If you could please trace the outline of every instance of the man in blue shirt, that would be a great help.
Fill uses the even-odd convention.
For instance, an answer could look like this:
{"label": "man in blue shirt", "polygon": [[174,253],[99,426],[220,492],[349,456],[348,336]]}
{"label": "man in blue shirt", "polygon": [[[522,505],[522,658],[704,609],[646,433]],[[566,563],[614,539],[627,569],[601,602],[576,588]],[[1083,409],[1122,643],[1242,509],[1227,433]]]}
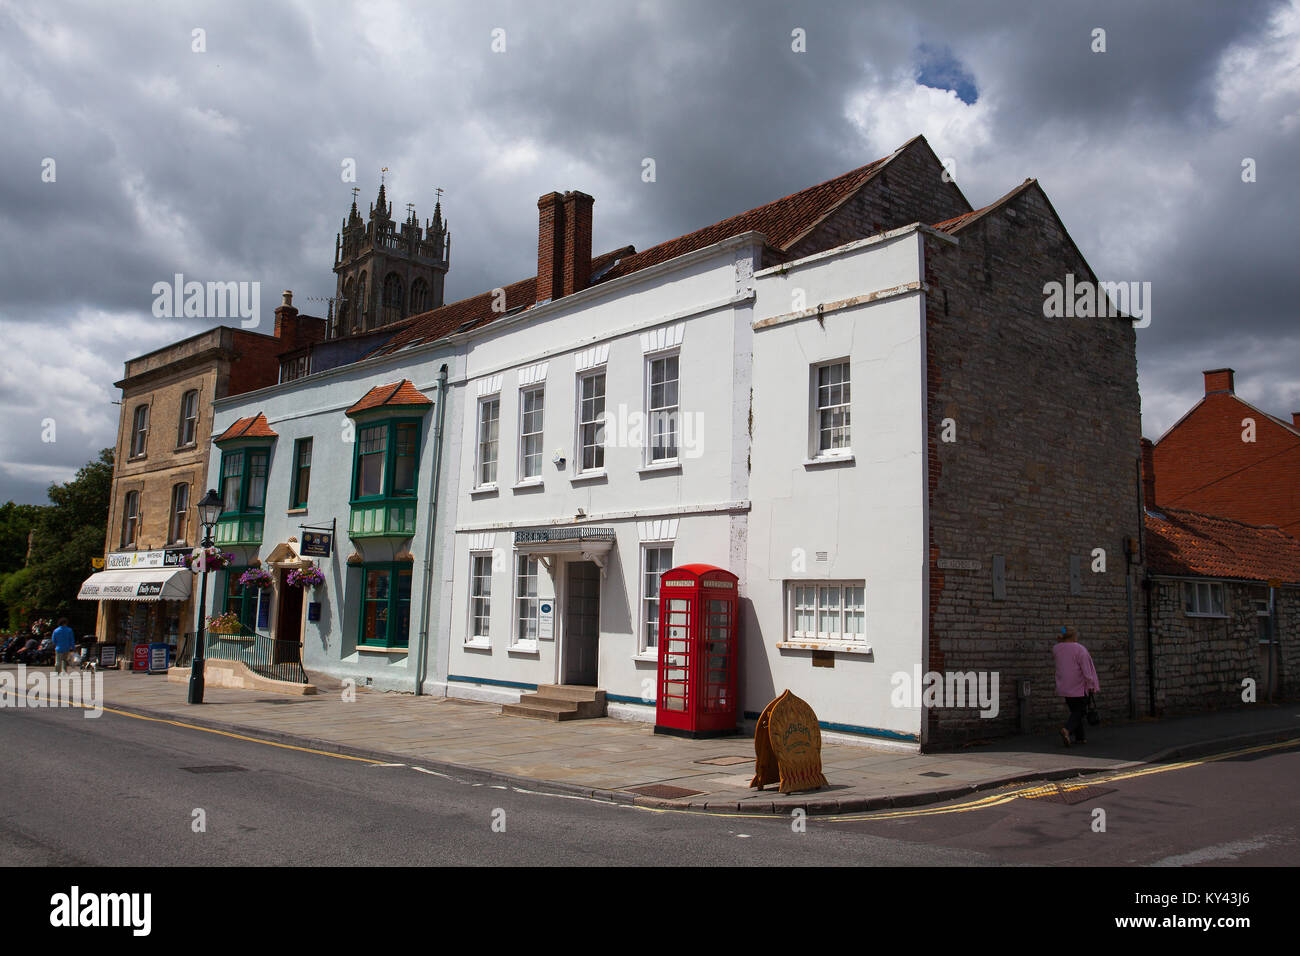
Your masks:
{"label": "man in blue shirt", "polygon": [[58,625],[52,635],[54,646],[56,672],[61,673],[71,670],[71,659],[75,640],[74,631],[69,627],[67,618],[59,618]]}

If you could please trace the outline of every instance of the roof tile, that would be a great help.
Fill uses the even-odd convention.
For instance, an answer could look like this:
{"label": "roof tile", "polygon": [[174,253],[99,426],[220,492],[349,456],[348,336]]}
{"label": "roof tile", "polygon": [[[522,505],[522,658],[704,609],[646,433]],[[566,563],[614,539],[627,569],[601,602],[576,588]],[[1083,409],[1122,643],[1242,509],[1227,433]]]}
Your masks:
{"label": "roof tile", "polygon": [[1300,584],[1300,540],[1291,537],[1274,526],[1257,526],[1222,517],[1183,510],[1162,508],[1146,512],[1147,556],[1150,569],[1157,574],[1200,576],[1260,581],[1279,579],[1289,584]]}
{"label": "roof tile", "polygon": [[272,430],[264,414],[259,412],[257,415],[240,419],[227,428],[221,435],[214,439],[215,444],[242,438],[278,438],[277,433]]}
{"label": "roof tile", "polygon": [[373,387],[356,403],[346,410],[345,415],[352,415],[360,412],[383,407],[418,406],[433,405],[432,401],[422,393],[406,378],[398,382]]}

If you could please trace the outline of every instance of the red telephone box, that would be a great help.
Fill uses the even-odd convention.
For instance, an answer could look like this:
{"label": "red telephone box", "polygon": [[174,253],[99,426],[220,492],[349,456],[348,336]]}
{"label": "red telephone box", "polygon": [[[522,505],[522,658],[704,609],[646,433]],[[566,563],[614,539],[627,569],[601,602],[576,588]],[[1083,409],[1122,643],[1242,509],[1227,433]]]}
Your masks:
{"label": "red telephone box", "polygon": [[737,732],[738,577],[725,570],[705,564],[691,564],[675,568],[661,574],[659,593],[659,671],[655,733],[696,738],[729,735]]}

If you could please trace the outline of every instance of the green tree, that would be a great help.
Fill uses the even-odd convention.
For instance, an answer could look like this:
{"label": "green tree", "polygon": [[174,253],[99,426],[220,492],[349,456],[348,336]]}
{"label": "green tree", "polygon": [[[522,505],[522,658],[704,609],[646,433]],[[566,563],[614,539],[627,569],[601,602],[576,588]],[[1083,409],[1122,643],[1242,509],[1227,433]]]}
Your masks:
{"label": "green tree", "polygon": [[93,631],[96,613],[96,603],[77,600],[76,596],[82,582],[91,572],[91,558],[103,557],[113,469],[113,449],[103,449],[97,459],[80,468],[72,481],[62,484],[52,484],[49,490],[51,505],[43,509],[34,528],[31,559],[26,569],[30,574],[22,588],[23,604],[28,611],[55,618],[66,616],[78,634]]}
{"label": "green tree", "polygon": [[[0,627],[12,628],[26,623],[19,620],[17,626],[9,622],[11,618],[16,620],[22,616],[22,612],[5,599],[5,585],[12,574],[23,569],[27,560],[29,537],[47,506],[17,504],[11,501],[0,506]],[[13,592],[15,601],[22,602],[22,588],[26,584],[20,583]]]}

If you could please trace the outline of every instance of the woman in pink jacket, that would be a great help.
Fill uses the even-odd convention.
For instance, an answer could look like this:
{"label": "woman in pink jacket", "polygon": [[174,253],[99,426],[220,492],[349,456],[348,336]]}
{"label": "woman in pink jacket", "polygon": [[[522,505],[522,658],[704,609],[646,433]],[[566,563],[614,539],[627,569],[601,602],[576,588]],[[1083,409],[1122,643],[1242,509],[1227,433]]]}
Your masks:
{"label": "woman in pink jacket", "polygon": [[1065,746],[1070,746],[1072,733],[1075,742],[1082,744],[1086,742],[1086,713],[1089,693],[1099,691],[1098,677],[1091,656],[1085,647],[1079,643],[1076,629],[1071,626],[1062,626],[1057,644],[1053,647],[1057,693],[1065,698],[1070,712],[1066,725],[1059,730]]}

